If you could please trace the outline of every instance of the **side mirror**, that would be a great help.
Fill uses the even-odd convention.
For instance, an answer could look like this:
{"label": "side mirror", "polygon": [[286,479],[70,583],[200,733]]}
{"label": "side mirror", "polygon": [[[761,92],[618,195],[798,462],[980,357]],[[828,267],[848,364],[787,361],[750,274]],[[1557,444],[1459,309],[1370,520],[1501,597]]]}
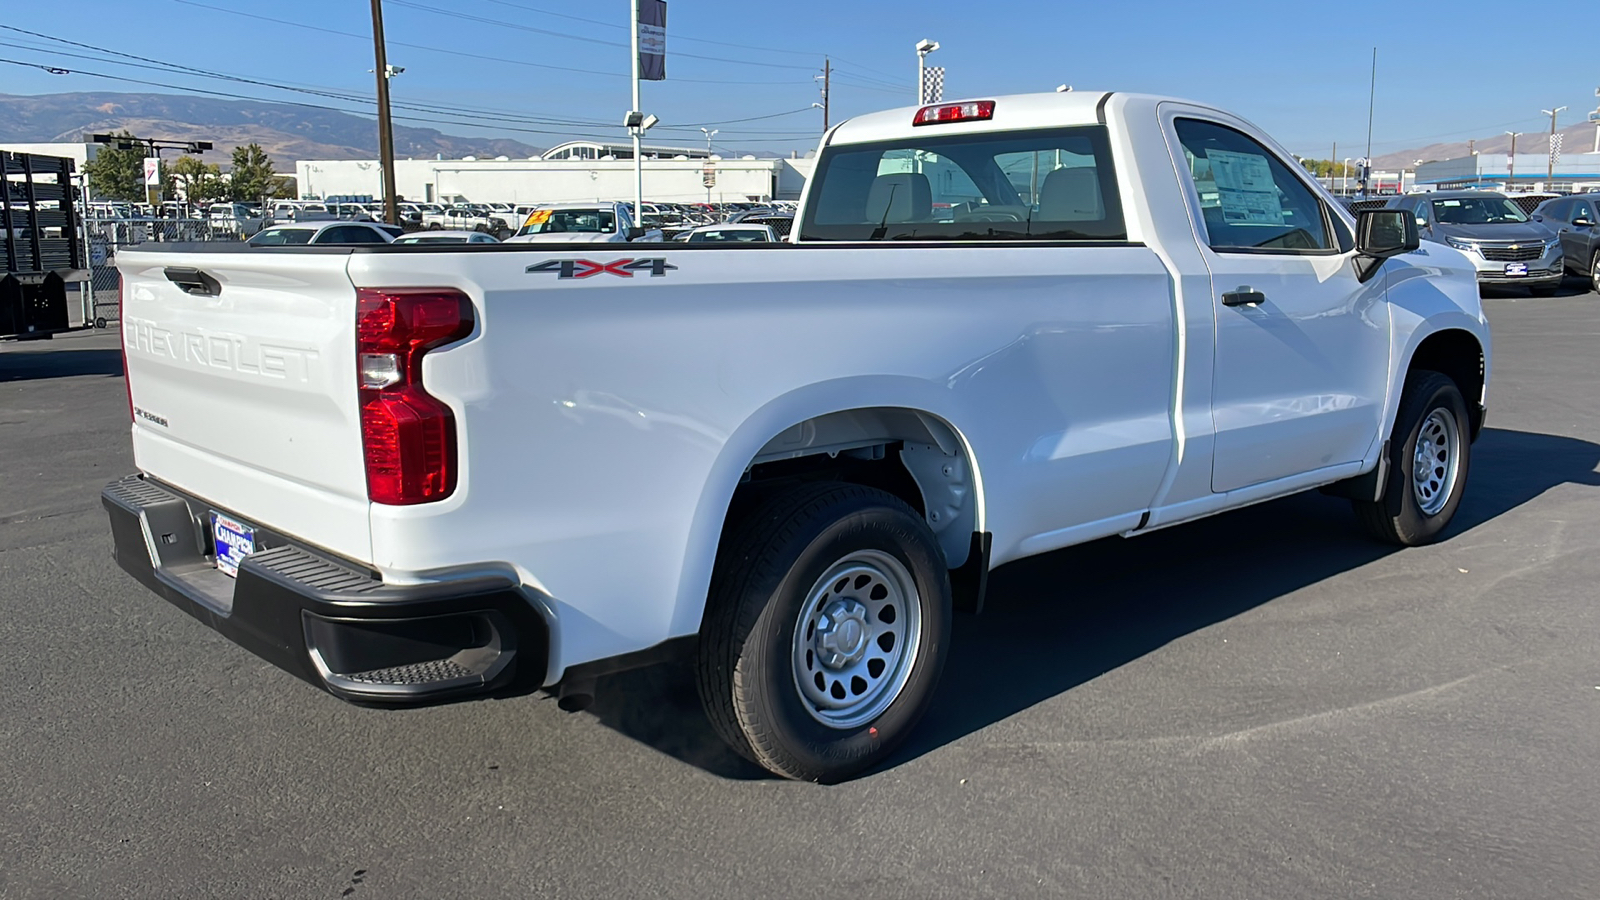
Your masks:
{"label": "side mirror", "polygon": [[1364,211],[1358,214],[1356,247],[1358,274],[1362,282],[1372,278],[1385,259],[1414,251],[1420,248],[1420,239],[1415,215],[1403,210],[1380,209]]}
{"label": "side mirror", "polygon": [[627,229],[626,238],[629,241],[636,241],[643,237],[646,233],[646,228],[634,226]]}

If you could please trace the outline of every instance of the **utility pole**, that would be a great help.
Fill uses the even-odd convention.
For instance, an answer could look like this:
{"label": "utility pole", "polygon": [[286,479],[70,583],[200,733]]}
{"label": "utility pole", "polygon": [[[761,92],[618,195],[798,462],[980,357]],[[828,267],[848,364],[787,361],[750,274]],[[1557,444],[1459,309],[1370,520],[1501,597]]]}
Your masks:
{"label": "utility pole", "polygon": [[398,224],[395,182],[395,165],[390,107],[389,80],[393,73],[387,64],[381,5],[381,0],[371,0],[376,71],[380,154],[386,222],[392,225]]}
{"label": "utility pole", "polygon": [[831,71],[831,59],[825,57],[825,63],[823,79],[823,90],[822,94],[824,118],[823,123],[823,130],[826,134],[829,127],[830,117]]}
{"label": "utility pole", "polygon": [[1559,112],[1566,110],[1566,105],[1549,110],[1541,110],[1542,113],[1550,115],[1551,121],[1549,148],[1549,159],[1545,189],[1549,190],[1550,186],[1549,182],[1553,181],[1554,165],[1556,152],[1555,143],[1557,128],[1557,116]]}
{"label": "utility pole", "polygon": [[1334,168],[1337,164],[1337,142],[1334,142],[1332,155],[1330,157],[1329,184],[1330,193],[1334,188]]}

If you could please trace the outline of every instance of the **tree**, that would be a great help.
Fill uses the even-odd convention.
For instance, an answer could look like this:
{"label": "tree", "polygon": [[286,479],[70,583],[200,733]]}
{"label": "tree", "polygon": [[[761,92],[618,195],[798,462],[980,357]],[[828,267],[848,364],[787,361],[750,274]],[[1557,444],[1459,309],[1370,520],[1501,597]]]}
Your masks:
{"label": "tree", "polygon": [[276,196],[279,179],[276,175],[272,161],[259,144],[252,144],[236,147],[232,153],[229,194],[234,201],[256,203],[269,196]]}
{"label": "tree", "polygon": [[202,162],[197,156],[185,155],[176,160],[169,169],[175,182],[181,186],[184,198],[190,203],[223,198],[228,192],[228,187],[224,182],[219,165]]}
{"label": "tree", "polygon": [[[146,199],[143,177],[143,162],[145,151],[140,144],[134,143],[131,149],[119,149],[114,143],[101,145],[94,159],[88,160],[83,167],[88,178],[91,192],[96,198],[143,203]],[[134,135],[125,130],[113,137],[132,140]]]}

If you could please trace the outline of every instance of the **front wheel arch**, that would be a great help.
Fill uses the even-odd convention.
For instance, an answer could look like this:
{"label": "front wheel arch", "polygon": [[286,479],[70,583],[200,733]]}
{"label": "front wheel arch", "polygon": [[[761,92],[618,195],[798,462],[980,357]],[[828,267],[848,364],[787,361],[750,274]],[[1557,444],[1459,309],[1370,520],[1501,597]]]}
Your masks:
{"label": "front wheel arch", "polygon": [[1466,403],[1470,438],[1476,440],[1483,427],[1485,417],[1483,403],[1486,374],[1486,358],[1482,345],[1476,336],[1464,330],[1452,328],[1429,334],[1414,350],[1402,377],[1404,379],[1419,371],[1438,372],[1454,381]]}

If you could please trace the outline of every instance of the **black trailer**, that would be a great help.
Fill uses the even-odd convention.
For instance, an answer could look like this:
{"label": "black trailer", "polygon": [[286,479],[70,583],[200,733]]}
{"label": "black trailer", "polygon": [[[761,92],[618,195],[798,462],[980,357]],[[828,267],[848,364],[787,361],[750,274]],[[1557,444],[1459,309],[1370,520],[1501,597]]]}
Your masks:
{"label": "black trailer", "polygon": [[72,327],[67,299],[67,285],[88,281],[90,276],[80,232],[79,215],[74,202],[73,159],[0,150],[0,166],[4,189],[0,194],[0,260],[5,263],[0,275],[0,338],[44,338]]}

